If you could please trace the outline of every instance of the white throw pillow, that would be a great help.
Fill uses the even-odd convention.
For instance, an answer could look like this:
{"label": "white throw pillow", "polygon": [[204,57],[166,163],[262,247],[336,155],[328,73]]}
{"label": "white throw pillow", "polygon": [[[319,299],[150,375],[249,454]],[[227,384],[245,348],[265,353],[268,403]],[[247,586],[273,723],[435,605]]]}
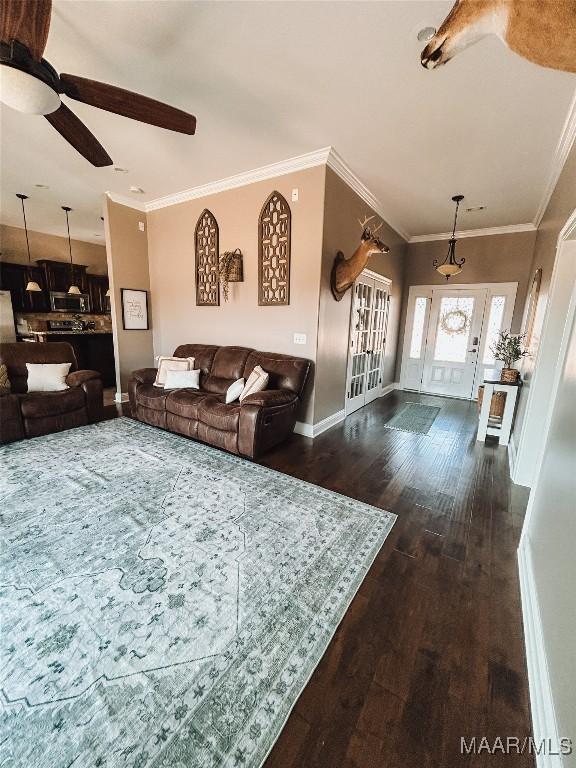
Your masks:
{"label": "white throw pillow", "polygon": [[238,400],[244,389],[245,385],[245,379],[243,378],[238,379],[230,385],[227,391],[225,400],[226,404],[228,404]]}
{"label": "white throw pillow", "polygon": [[168,369],[166,372],[166,376],[164,385],[164,389],[175,389],[186,388],[199,389],[200,369],[186,370],[178,370]]}
{"label": "white throw pillow", "polygon": [[156,379],[153,386],[164,387],[167,373],[169,370],[182,371],[188,371],[194,368],[195,357],[184,358],[164,356],[160,356],[158,359],[158,363]]}
{"label": "white throw pillow", "polygon": [[62,391],[69,388],[65,380],[70,371],[71,363],[43,364],[26,363],[28,373],[27,386],[28,392],[47,392]]}
{"label": "white throw pillow", "polygon": [[259,366],[256,366],[251,373],[240,396],[240,402],[242,402],[248,395],[253,394],[266,389],[269,379],[269,374]]}

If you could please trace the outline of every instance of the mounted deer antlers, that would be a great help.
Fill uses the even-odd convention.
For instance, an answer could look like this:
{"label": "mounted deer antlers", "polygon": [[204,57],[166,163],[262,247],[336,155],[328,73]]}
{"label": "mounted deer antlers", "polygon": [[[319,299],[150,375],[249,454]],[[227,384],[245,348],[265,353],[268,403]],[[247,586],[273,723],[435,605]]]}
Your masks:
{"label": "mounted deer antlers", "polygon": [[544,67],[576,73],[576,3],[572,0],[539,0],[533,3],[526,0],[459,0],[455,4],[435,35],[421,53],[421,64],[429,70],[446,63],[462,50],[489,34],[494,34],[501,38],[510,49],[526,59]]}
{"label": "mounted deer antlers", "polygon": [[337,301],[341,300],[346,292],[353,284],[367,264],[369,257],[372,253],[388,253],[390,248],[377,237],[377,233],[383,226],[383,220],[374,230],[367,226],[374,216],[365,216],[363,221],[358,220],[362,231],[360,244],[350,258],[346,259],[340,250],[335,257],[331,275],[331,289],[334,297]]}

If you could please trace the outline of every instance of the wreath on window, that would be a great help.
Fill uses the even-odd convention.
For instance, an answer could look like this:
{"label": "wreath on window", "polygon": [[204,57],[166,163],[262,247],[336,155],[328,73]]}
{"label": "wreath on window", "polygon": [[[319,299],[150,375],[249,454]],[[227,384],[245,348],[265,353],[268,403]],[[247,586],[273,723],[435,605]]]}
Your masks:
{"label": "wreath on window", "polygon": [[463,310],[459,309],[455,309],[447,312],[442,316],[440,324],[444,332],[450,335],[458,335],[463,333],[467,330],[469,323],[469,318]]}

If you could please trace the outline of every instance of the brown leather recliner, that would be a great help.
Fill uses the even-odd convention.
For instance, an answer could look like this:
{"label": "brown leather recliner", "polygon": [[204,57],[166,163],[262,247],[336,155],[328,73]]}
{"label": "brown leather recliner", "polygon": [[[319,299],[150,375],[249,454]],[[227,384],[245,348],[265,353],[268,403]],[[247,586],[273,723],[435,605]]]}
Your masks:
{"label": "brown leather recliner", "polygon": [[[100,373],[89,370],[79,370],[73,348],[66,342],[26,343],[0,343],[0,361],[6,365],[10,382],[10,390],[4,389],[0,390],[0,442],[4,443],[28,437],[34,437],[88,424],[101,418],[103,405],[103,391]],[[27,392],[27,363],[64,363],[71,362],[70,372],[66,380],[69,388],[58,392]]]}
{"label": "brown leather recliner", "polygon": [[[133,417],[148,424],[187,436],[246,457],[255,458],[270,448],[286,439],[293,431],[301,395],[309,372],[310,362],[304,359],[280,354],[261,352],[242,347],[222,347],[198,344],[180,345],[173,354],[177,357],[195,357],[195,367],[201,370],[199,390],[190,389],[166,390],[153,386],[157,369],[150,368],[134,371],[129,384],[129,395]],[[241,377],[247,378],[257,364],[270,374],[267,390],[246,397],[243,402],[225,403],[225,394],[230,384]]]}

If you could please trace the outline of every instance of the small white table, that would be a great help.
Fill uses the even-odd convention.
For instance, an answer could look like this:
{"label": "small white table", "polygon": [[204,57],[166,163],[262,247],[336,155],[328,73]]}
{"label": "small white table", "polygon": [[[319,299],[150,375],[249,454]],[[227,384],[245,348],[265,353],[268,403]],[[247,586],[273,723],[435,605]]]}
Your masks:
{"label": "small white table", "polygon": [[[495,369],[485,371],[483,403],[480,412],[477,436],[477,441],[485,441],[487,435],[497,436],[501,445],[508,445],[510,437],[517,399],[522,382],[520,378],[514,383],[504,383],[500,381],[500,372]],[[493,393],[502,391],[506,393],[505,407],[501,422],[497,424],[490,424],[490,409]]]}

